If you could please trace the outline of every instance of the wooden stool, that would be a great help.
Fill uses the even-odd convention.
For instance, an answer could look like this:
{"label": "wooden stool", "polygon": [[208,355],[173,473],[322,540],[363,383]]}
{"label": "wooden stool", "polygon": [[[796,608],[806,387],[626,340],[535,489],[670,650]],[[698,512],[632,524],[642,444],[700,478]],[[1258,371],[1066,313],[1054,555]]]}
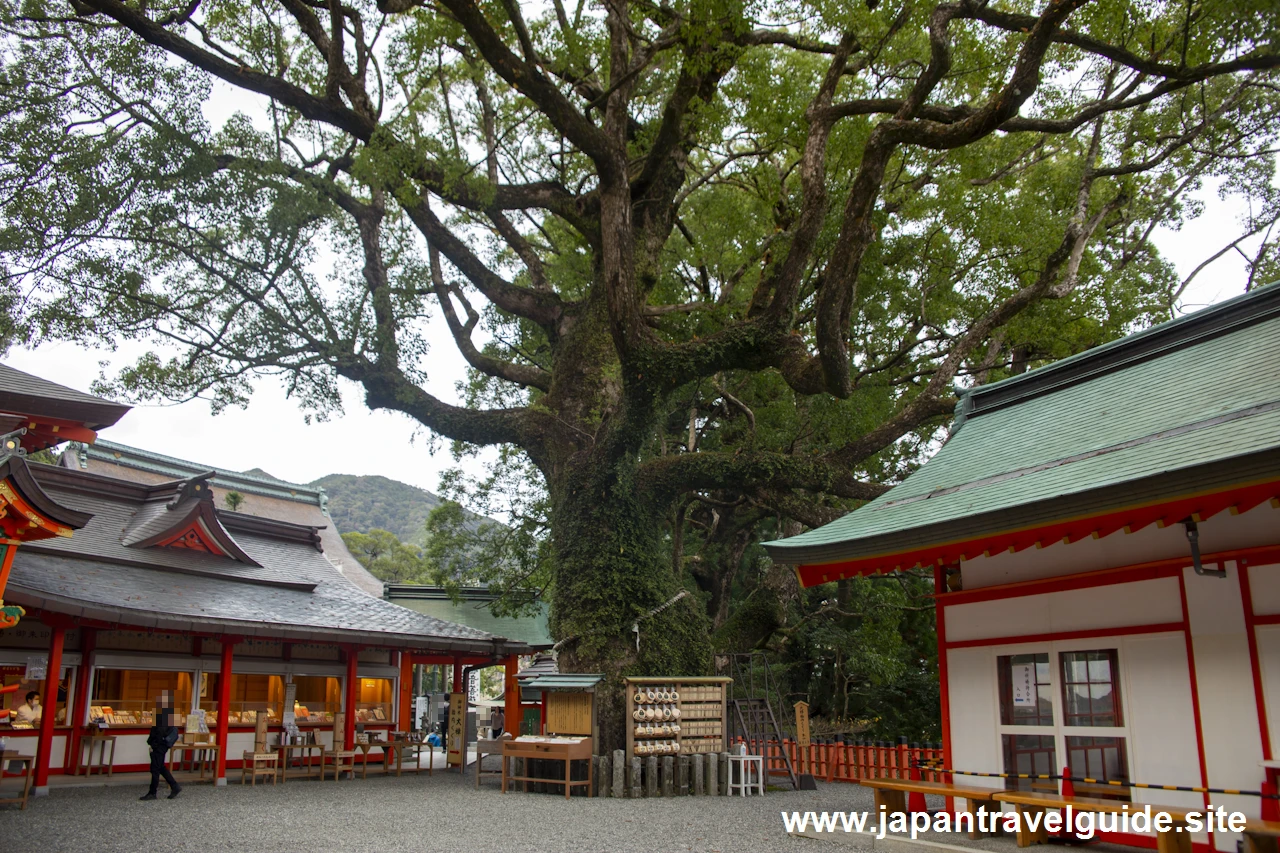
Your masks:
{"label": "wooden stool", "polygon": [[256,786],[256,778],[260,775],[270,775],[274,786],[277,781],[277,774],[279,763],[279,753],[268,751],[267,742],[267,718],[265,713],[260,713],[257,718],[255,729],[255,743],[253,751],[247,751],[243,752],[242,771],[242,786],[247,777],[251,777],[251,785]]}
{"label": "wooden stool", "polygon": [[356,750],[346,748],[345,739],[345,713],[337,713],[333,728],[333,748],[322,753],[321,760],[321,781],[325,778],[326,766],[329,762],[333,765],[335,782],[339,777],[340,772],[349,772],[354,780],[355,758]]}

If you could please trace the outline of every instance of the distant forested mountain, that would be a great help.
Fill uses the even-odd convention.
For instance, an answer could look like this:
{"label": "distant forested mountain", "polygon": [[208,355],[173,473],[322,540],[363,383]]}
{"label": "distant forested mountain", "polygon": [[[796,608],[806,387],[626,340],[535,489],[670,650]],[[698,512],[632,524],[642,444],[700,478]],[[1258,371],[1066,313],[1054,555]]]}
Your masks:
{"label": "distant forested mountain", "polygon": [[[363,476],[340,474],[331,474],[316,480],[309,485],[324,488],[328,496],[330,515],[339,531],[345,533],[382,529],[394,533],[401,542],[425,545],[424,525],[429,513],[444,501],[432,492],[382,476]],[[473,520],[477,526],[486,519],[476,515]]]}

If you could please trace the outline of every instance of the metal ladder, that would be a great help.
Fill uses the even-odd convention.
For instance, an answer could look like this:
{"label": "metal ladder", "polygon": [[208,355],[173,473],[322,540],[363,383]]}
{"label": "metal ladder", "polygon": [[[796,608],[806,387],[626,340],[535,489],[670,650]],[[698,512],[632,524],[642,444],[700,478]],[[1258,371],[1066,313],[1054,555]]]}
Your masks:
{"label": "metal ladder", "polygon": [[783,745],[783,731],[774,712],[770,696],[776,692],[767,656],[760,651],[729,656],[733,679],[731,704],[733,709],[736,734],[750,743],[761,744],[762,752],[770,741],[777,742],[784,768],[768,768],[768,775],[787,775],[795,789],[799,789],[799,783],[789,755]]}

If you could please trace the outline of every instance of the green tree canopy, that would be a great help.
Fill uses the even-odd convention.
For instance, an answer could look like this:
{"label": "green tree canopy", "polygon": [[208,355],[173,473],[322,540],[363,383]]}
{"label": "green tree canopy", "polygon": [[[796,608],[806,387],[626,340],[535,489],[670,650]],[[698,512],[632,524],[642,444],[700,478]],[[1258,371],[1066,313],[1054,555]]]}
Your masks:
{"label": "green tree canopy", "polygon": [[352,532],[342,534],[343,541],[356,559],[372,574],[379,579],[391,583],[425,583],[429,578],[429,570],[419,549],[411,545],[404,544],[391,532],[379,529],[372,529],[366,533]]}
{"label": "green tree canopy", "polygon": [[[147,398],[210,397],[216,406],[244,403],[256,375],[281,375],[302,406],[322,414],[338,407],[340,379],[359,384],[368,406],[402,412],[460,448],[502,445],[543,510],[553,633],[564,642],[562,666],[610,672],[697,672],[709,667],[710,635],[755,539],[820,523],[877,494],[926,452],[954,402],[951,388],[1091,346],[1167,313],[1181,283],[1151,245],[1152,231],[1197,213],[1191,193],[1210,182],[1250,202],[1245,230],[1265,234],[1280,212],[1274,169],[1280,22],[1272,0],[958,0],[888,2],[639,0],[529,6],[498,0],[0,0],[0,257],[5,341],[64,339],[108,347],[134,337],[165,345],[118,372],[104,390]],[[427,392],[430,314],[441,318],[474,373],[457,403]],[[212,123],[201,108],[227,90],[242,112]],[[656,612],[637,652],[629,627]],[[622,731],[616,708],[605,708],[606,741]],[[1276,267],[1265,251],[1252,260],[1257,281]],[[700,593],[658,610],[687,585]]]}

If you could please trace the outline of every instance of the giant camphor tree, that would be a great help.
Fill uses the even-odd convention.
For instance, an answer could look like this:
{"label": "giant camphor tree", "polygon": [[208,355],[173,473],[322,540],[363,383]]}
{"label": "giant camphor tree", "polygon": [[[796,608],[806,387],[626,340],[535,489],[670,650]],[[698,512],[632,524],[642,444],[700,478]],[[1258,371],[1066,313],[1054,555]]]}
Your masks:
{"label": "giant camphor tree", "polygon": [[[1214,186],[1248,200],[1240,241],[1258,284],[1275,266],[1271,228],[1280,210],[1274,178],[1280,22],[1272,0],[865,0],[691,0],[522,3],[493,0],[0,0],[4,68],[0,86],[0,258],[7,341],[73,340],[95,346],[138,337],[165,345],[114,375],[115,389],[141,396],[243,403],[255,376],[279,374],[304,407],[321,413],[338,406],[340,379],[359,384],[369,407],[399,411],[461,448],[500,445],[505,463],[536,472],[548,533],[546,581],[564,667],[605,673],[705,671],[711,626],[723,622],[730,578],[688,559],[689,536],[733,566],[766,523],[776,532],[822,522],[875,495],[928,447],[954,405],[953,387],[1090,345],[1168,313],[1181,285],[1150,243],[1153,230],[1196,214],[1195,191]],[[430,346],[457,346],[473,373],[453,403],[426,392]],[[427,340],[430,316],[442,317],[453,340]],[[605,707],[606,738],[619,738],[617,707]]]}

